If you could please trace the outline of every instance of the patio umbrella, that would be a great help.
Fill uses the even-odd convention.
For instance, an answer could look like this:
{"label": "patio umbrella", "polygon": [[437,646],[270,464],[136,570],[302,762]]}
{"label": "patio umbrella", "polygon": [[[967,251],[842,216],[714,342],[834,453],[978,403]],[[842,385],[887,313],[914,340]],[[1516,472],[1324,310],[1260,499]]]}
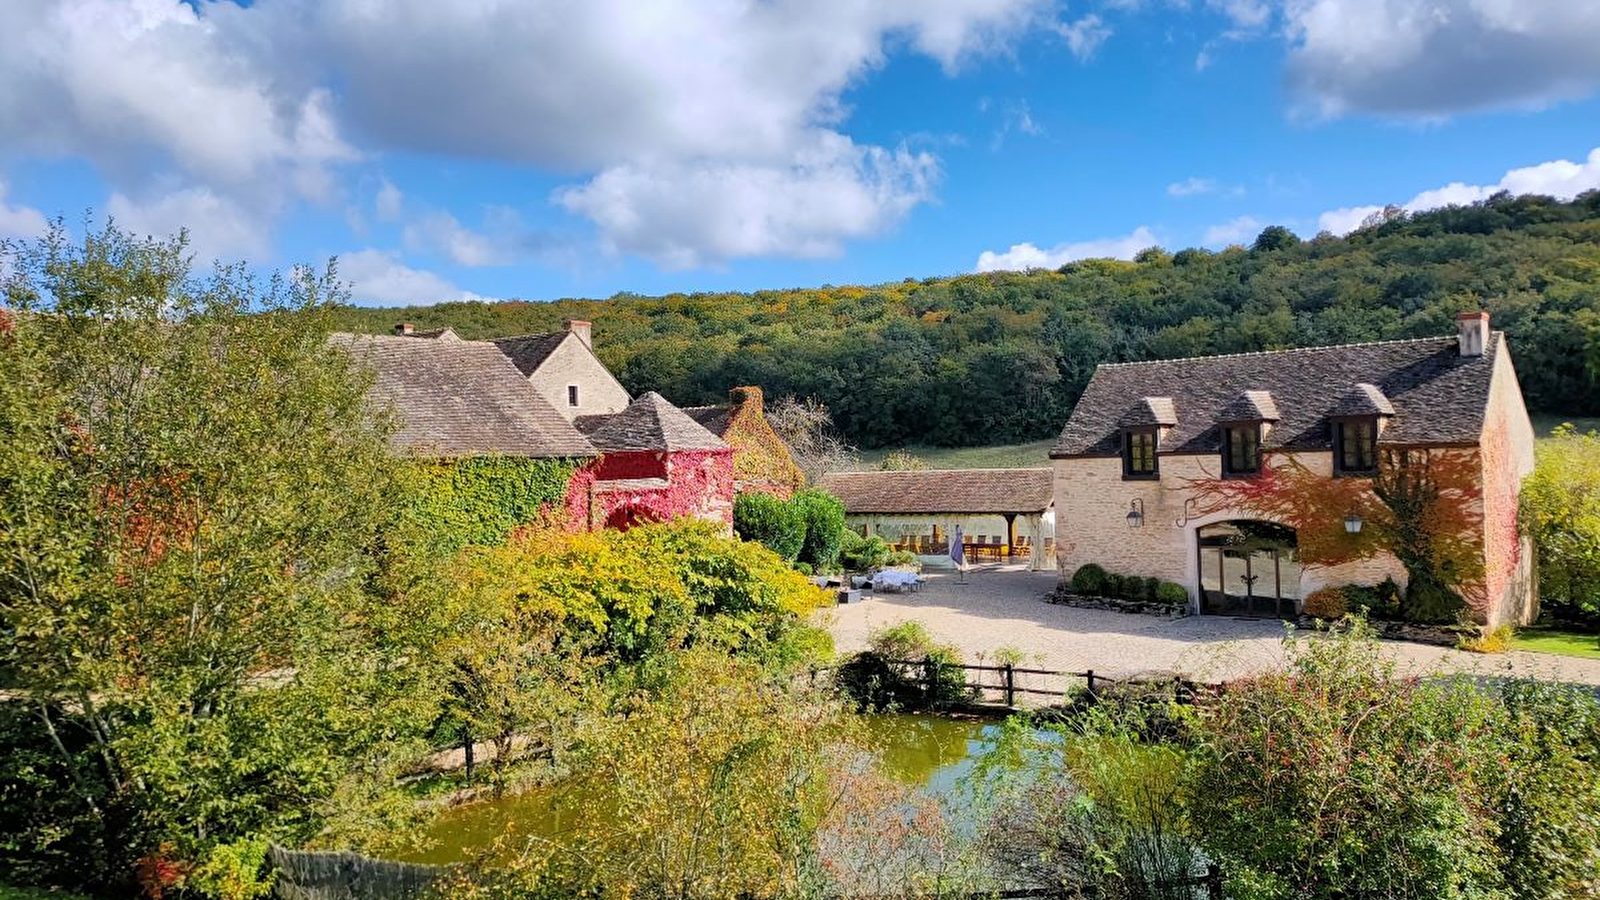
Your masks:
{"label": "patio umbrella", "polygon": [[955,529],[951,540],[950,549],[950,557],[958,568],[964,568],[964,539],[962,527],[958,524]]}

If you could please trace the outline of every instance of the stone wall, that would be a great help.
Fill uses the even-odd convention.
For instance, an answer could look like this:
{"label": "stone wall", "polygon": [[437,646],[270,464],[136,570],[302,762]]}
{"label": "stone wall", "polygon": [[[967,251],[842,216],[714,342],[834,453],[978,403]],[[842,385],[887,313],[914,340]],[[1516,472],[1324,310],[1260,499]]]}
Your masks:
{"label": "stone wall", "polygon": [[[1229,520],[1261,518],[1244,510],[1226,510],[1202,514],[1186,501],[1192,498],[1191,482],[1219,477],[1220,459],[1215,454],[1160,456],[1160,481],[1123,480],[1120,457],[1059,460],[1055,461],[1056,547],[1058,572],[1066,579],[1081,565],[1093,562],[1117,574],[1160,577],[1186,586],[1192,601],[1198,598],[1196,531],[1202,526]],[[1375,584],[1390,576],[1403,586],[1406,581],[1404,567],[1387,553],[1334,566],[1305,566],[1298,591],[1301,597],[1323,586],[1345,584]],[[1294,454],[1294,459],[1314,473],[1332,476],[1332,454],[1328,452]],[[1143,526],[1131,527],[1127,517],[1134,499],[1142,502]]]}
{"label": "stone wall", "polygon": [[1537,617],[1538,607],[1532,544],[1520,527],[1518,513],[1520,489],[1524,477],[1533,471],[1535,439],[1508,350],[1503,344],[1497,355],[1480,448],[1484,484],[1482,500],[1485,553],[1484,595],[1474,600],[1476,619],[1492,627],[1502,624],[1527,624]]}
{"label": "stone wall", "polygon": [[[627,392],[579,338],[569,337],[560,344],[529,379],[534,388],[558,411],[570,421],[579,416],[616,413],[626,408],[630,401]],[[579,406],[569,406],[568,385],[579,385]]]}

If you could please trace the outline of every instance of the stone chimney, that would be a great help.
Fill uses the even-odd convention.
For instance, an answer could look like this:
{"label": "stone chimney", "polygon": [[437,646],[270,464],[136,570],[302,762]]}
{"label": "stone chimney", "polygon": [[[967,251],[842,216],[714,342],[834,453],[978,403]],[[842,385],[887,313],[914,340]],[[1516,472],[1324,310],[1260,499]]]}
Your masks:
{"label": "stone chimney", "polygon": [[569,319],[564,322],[566,331],[576,335],[586,346],[592,349],[592,323],[584,320]]}
{"label": "stone chimney", "polygon": [[762,389],[757,386],[741,386],[730,389],[729,394],[730,404],[737,409],[749,405],[758,410],[764,410],[764,395]]}
{"label": "stone chimney", "polygon": [[412,322],[401,322],[394,325],[394,334],[397,336],[409,336],[413,335],[415,330]]}
{"label": "stone chimney", "polygon": [[1459,352],[1462,357],[1478,357],[1484,354],[1490,332],[1489,313],[1485,311],[1460,313],[1457,317]]}

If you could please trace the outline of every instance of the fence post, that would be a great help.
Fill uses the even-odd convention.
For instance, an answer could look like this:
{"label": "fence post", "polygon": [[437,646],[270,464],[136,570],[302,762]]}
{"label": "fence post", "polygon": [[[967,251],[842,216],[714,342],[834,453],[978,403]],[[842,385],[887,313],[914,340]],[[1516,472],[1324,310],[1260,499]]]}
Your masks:
{"label": "fence post", "polygon": [[1219,865],[1215,863],[1210,863],[1207,868],[1206,881],[1209,900],[1224,900],[1222,873]]}
{"label": "fence post", "polygon": [[1091,669],[1086,672],[1087,692],[1091,700],[1095,698],[1095,672]]}
{"label": "fence post", "polygon": [[925,692],[925,705],[930,709],[934,706],[939,670],[939,663],[930,656],[925,656],[923,663]]}
{"label": "fence post", "polygon": [[1008,707],[1015,707],[1015,701],[1014,668],[1012,663],[1007,662],[1003,666],[1003,672],[1005,696],[1005,702]]}

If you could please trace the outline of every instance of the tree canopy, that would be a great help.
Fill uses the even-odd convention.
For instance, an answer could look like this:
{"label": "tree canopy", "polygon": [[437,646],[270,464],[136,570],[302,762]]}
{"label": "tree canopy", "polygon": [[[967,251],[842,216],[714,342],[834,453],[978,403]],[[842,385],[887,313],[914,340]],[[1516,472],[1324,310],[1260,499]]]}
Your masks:
{"label": "tree canopy", "polygon": [[1267,228],[1249,247],[1140,254],[1138,261],[1084,260],[1050,270],[974,274],[865,286],[648,297],[622,293],[607,300],[443,304],[405,309],[345,308],[337,316],[343,328],[383,333],[404,317],[423,327],[451,326],[469,339],[554,330],[565,317],[594,321],[597,352],[631,391],[657,390],[679,404],[720,403],[730,385],[756,384],[773,397],[816,398],[849,440],[861,446],[993,444],[1042,438],[1058,432],[1097,364],[1451,334],[1456,313],[1483,307],[1509,336],[1530,409],[1569,416],[1600,415],[1600,191],[1566,202],[1535,196],[1499,195],[1479,203],[1411,215],[1394,210],[1344,238],[1323,234],[1303,241],[1282,227]]}

